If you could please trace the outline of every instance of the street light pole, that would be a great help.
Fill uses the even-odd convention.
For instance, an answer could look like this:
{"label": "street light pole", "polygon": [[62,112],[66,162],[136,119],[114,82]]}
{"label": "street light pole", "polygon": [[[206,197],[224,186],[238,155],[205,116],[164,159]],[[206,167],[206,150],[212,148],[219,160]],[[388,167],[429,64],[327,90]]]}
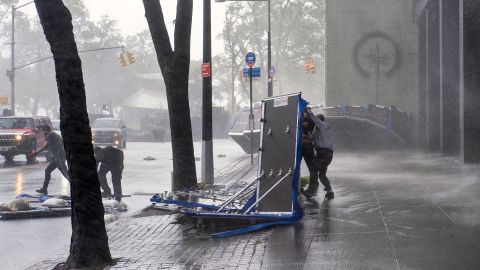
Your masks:
{"label": "street light pole", "polygon": [[268,90],[267,94],[269,98],[273,96],[273,74],[271,74],[271,0],[268,0],[268,37],[267,35],[268,43],[268,71],[267,69],[268,77]]}
{"label": "street light pole", "polygon": [[21,8],[30,4],[34,3],[34,1],[31,1],[16,7],[13,5],[11,6],[12,10],[12,16],[11,14],[12,19],[11,30],[11,67],[9,75],[9,77],[11,84],[11,114],[15,116],[15,13],[17,9]]}
{"label": "street light pole", "polygon": [[11,92],[11,115],[15,115],[15,66],[14,68],[15,62],[15,14],[16,8],[12,4],[12,17],[11,38],[11,67],[10,72]]}

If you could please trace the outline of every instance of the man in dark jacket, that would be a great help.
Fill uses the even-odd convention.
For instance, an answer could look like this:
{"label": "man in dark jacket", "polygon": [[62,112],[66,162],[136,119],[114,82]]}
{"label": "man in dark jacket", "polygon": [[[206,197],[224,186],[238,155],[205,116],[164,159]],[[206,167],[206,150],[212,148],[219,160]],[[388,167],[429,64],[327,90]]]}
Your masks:
{"label": "man in dark jacket", "polygon": [[115,199],[120,202],[122,197],[122,191],[121,182],[124,165],[123,166],[124,156],[123,151],[110,146],[105,148],[95,147],[94,150],[96,160],[100,167],[98,171],[98,175],[101,187],[103,191],[102,193],[102,197],[111,197],[112,195],[110,187],[108,185],[106,175],[109,172],[111,172],[112,178],[112,182],[114,194]]}
{"label": "man in dark jacket", "polygon": [[33,156],[47,149],[53,158],[50,163],[45,170],[45,177],[43,187],[35,192],[43,194],[48,195],[48,186],[51,179],[51,174],[57,167],[64,177],[69,181],[70,181],[66,164],[66,157],[63,143],[62,139],[59,135],[54,132],[50,126],[45,125],[41,127],[46,135],[46,140],[45,144],[31,154]]}
{"label": "man in dark jacket", "polygon": [[[309,168],[310,176],[309,188],[306,192],[307,197],[315,194],[318,188],[318,177],[324,186],[324,191],[326,191],[325,197],[328,199],[334,199],[334,194],[330,182],[326,174],[333,157],[333,136],[329,124],[324,121],[324,117],[321,113],[316,117],[308,107],[305,111],[304,122],[310,124],[304,124],[303,127],[310,125],[313,125],[307,135],[311,142],[312,147],[314,151],[314,158],[310,158],[303,155]],[[302,146],[302,151],[306,148]],[[311,152],[307,149],[307,153]],[[307,159],[311,159],[308,162]]]}
{"label": "man in dark jacket", "polygon": [[309,181],[308,189],[305,194],[309,194],[308,195],[316,193],[319,185],[318,178],[318,171],[314,163],[315,156],[315,152],[312,137],[311,135],[315,126],[313,122],[305,112],[303,116],[302,127],[302,156],[306,164],[310,174]]}

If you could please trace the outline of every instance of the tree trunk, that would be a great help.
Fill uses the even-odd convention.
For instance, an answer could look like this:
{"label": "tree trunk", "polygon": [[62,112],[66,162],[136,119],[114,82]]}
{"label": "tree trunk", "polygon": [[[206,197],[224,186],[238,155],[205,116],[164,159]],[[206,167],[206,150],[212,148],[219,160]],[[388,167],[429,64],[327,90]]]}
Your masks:
{"label": "tree trunk", "polygon": [[143,0],[145,10],[145,14],[149,27],[157,56],[157,58],[165,83],[169,114],[171,134],[173,159],[173,190],[193,188],[197,187],[196,173],[189,103],[188,92],[189,69],[190,59],[190,41],[193,3],[192,0],[179,0],[177,3],[177,11],[175,24],[174,43],[174,51],[172,48],[167,30],[165,25],[163,13],[159,0]]}
{"label": "tree trunk", "polygon": [[77,268],[110,265],[112,262],[104,220],[104,210],[101,198],[99,181],[96,170],[96,166],[91,139],[91,131],[86,106],[86,100],[81,63],[74,39],[71,14],[61,0],[34,0],[46,38],[50,45],[54,60],[60,104],[60,127],[64,142],[71,181],[72,213],[71,219],[72,231],[70,253],[66,263],[66,268]]}

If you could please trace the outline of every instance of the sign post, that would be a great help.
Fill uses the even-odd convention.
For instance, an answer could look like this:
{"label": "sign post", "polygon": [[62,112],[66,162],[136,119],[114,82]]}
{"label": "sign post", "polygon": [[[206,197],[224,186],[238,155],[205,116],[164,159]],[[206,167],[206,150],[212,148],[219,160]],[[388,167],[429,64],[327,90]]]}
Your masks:
{"label": "sign post", "polygon": [[[261,71],[260,67],[253,67],[252,70],[252,77],[257,78],[261,77]],[[249,68],[243,68],[243,77],[249,77]]]}
{"label": "sign post", "polygon": [[213,186],[214,182],[214,172],[213,149],[212,109],[212,62],[211,31],[211,0],[203,0],[203,48],[202,81],[202,147],[201,170],[201,178],[206,186]]}
{"label": "sign post", "polygon": [[250,90],[250,108],[249,123],[250,131],[251,151],[251,163],[253,166],[253,147],[254,149],[253,142],[253,137],[254,121],[253,108],[252,81],[252,69],[256,61],[256,57],[254,53],[253,52],[249,52],[245,57],[245,62],[249,68],[249,72]]}

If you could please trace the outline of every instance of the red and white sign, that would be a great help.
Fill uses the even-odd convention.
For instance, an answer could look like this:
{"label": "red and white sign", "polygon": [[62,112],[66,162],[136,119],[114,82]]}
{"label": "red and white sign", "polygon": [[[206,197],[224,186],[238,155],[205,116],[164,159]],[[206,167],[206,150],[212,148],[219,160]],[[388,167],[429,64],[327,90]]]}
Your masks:
{"label": "red and white sign", "polygon": [[210,63],[203,63],[201,67],[201,71],[202,75],[203,78],[208,77],[212,76],[211,75],[211,68]]}

